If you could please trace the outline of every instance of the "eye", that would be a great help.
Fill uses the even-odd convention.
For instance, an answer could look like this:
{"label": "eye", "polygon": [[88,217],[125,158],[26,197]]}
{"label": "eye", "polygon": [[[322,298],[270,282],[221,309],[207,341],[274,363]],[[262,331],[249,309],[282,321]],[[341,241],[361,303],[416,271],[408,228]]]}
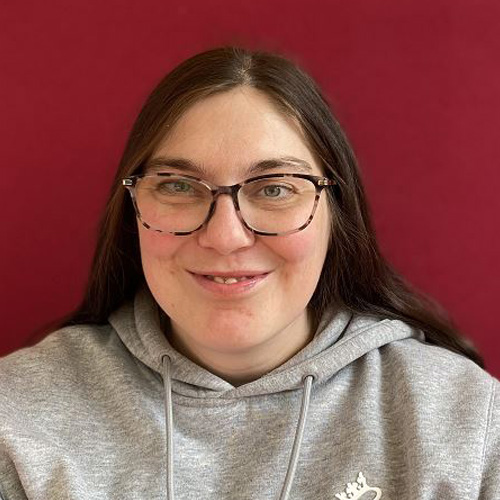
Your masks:
{"label": "eye", "polygon": [[139,188],[138,192],[142,195],[158,201],[161,203],[198,203],[201,201],[206,202],[211,196],[210,190],[204,185],[193,179],[178,177],[152,176],[150,177],[145,177]]}
{"label": "eye", "polygon": [[252,198],[270,201],[275,201],[288,199],[299,193],[296,185],[292,182],[284,182],[281,180],[272,179],[274,180],[267,180],[258,182],[253,186],[253,190]]}
{"label": "eye", "polygon": [[293,190],[290,186],[274,184],[270,184],[272,185],[265,186],[261,191],[265,197],[276,198],[287,196],[293,192]]}
{"label": "eye", "polygon": [[250,182],[243,187],[241,194],[243,197],[255,204],[267,204],[272,203],[276,205],[278,203],[289,203],[299,200],[303,190],[302,179],[298,179],[290,178],[286,179],[280,178],[270,178],[268,179],[260,179]]}
{"label": "eye", "polygon": [[193,186],[189,183],[185,181],[179,180],[173,181],[163,181],[158,184],[156,188],[160,193],[165,194],[187,194],[194,191]]}

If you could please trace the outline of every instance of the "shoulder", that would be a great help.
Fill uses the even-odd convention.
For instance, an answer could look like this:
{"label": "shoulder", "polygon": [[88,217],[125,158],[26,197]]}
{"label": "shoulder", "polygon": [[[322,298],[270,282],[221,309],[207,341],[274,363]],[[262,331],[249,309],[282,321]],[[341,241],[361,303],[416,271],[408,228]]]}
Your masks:
{"label": "shoulder", "polygon": [[431,344],[417,338],[410,338],[399,341],[392,342],[382,348],[384,363],[403,375],[408,374],[412,379],[441,384],[461,383],[491,387],[498,381],[470,359],[465,356],[442,347]]}
{"label": "shoulder", "polygon": [[383,348],[382,362],[390,379],[386,388],[394,402],[392,407],[397,417],[419,439],[425,439],[429,449],[442,447],[445,451],[440,453],[441,460],[447,463],[459,460],[460,452],[473,457],[482,470],[482,490],[485,498],[498,498],[498,473],[500,466],[500,382],[468,358],[444,348],[429,344],[417,339],[394,342]]}
{"label": "shoulder", "polygon": [[444,348],[429,344],[416,338],[411,338],[393,342],[380,349],[379,368],[385,379],[385,389],[395,401],[407,410],[417,412],[421,419],[441,423],[457,422],[461,428],[483,427],[485,433],[493,411],[498,402],[500,390],[500,382],[468,358]]}
{"label": "shoulder", "polygon": [[359,360],[364,368],[372,372],[379,372],[389,379],[410,385],[429,388],[434,385],[441,388],[462,386],[483,391],[490,393],[500,382],[466,356],[427,342],[423,332],[400,320],[365,315],[360,317],[355,317],[352,337],[360,337],[370,340],[375,347],[370,350]]}
{"label": "shoulder", "polygon": [[126,350],[113,328],[109,325],[79,325],[64,328],[53,333],[34,346],[21,349],[5,357],[0,360],[0,413],[4,416],[25,408],[35,409],[40,406],[56,404],[63,399],[70,400],[72,395],[79,391],[85,390],[85,386],[113,371],[127,358]]}
{"label": "shoulder", "polygon": [[0,359],[0,369],[2,383],[12,375],[20,376],[24,373],[34,375],[41,371],[47,374],[53,369],[59,371],[67,365],[84,360],[90,353],[98,353],[109,340],[113,333],[110,325],[75,325],[58,330],[50,334],[37,344],[33,346],[20,349]]}

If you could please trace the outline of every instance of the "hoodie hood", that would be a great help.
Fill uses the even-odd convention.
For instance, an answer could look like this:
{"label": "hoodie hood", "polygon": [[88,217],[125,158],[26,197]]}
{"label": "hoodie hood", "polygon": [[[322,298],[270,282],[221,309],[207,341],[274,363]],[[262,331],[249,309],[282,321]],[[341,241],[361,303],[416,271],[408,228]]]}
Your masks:
{"label": "hoodie hood", "polygon": [[263,376],[249,383],[236,387],[194,363],[172,348],[160,326],[159,308],[148,290],[140,289],[133,304],[126,305],[110,317],[110,322],[126,346],[135,357],[160,374],[163,378],[166,446],[166,481],[165,488],[167,500],[174,500],[175,484],[174,464],[175,460],[173,393],[196,400],[239,400],[257,396],[268,398],[274,394],[301,389],[302,395],[299,414],[285,476],[278,499],[288,500],[297,468],[314,384],[320,384],[331,378],[341,369],[372,350],[391,342],[413,336],[413,329],[401,322],[362,316],[358,317],[346,311],[337,311],[325,316],[321,322],[311,342],[285,363]]}
{"label": "hoodie hood", "polygon": [[110,322],[129,351],[140,361],[159,374],[163,373],[162,359],[167,355],[170,360],[170,373],[173,393],[193,398],[216,398],[229,399],[270,394],[293,390],[302,389],[305,377],[312,374],[315,384],[324,382],[332,377],[340,370],[362,356],[391,342],[413,337],[424,340],[423,333],[398,320],[380,319],[373,316],[363,315],[354,315],[348,311],[340,310],[326,315],[321,322],[311,342],[285,363],[256,380],[237,387],[193,362],[177,351],[170,345],[160,326],[159,307],[147,288],[143,288],[137,293],[134,301],[127,303],[110,316]]}
{"label": "hoodie hood", "polygon": [[0,362],[0,498],[63,498],[123,498],[156,500],[229,499],[321,500],[374,498],[410,500],[474,498],[499,499],[499,413],[498,383],[463,356],[424,342],[423,334],[402,322],[338,310],[326,315],[310,343],[288,361],[252,382],[236,387],[189,360],[171,347],[160,325],[159,307],[147,289],[140,290],[132,302],[125,304],[110,317],[110,325],[75,325],[55,332],[37,345],[8,356]]}

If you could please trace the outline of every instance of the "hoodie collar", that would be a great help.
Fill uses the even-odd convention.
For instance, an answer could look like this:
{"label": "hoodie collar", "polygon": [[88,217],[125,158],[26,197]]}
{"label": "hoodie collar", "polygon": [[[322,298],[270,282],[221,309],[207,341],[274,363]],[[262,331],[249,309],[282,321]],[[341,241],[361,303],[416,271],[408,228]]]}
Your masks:
{"label": "hoodie collar", "polygon": [[133,302],[126,303],[109,317],[110,323],[132,355],[157,373],[162,374],[162,358],[166,355],[170,358],[171,364],[172,391],[185,396],[199,398],[215,398],[230,399],[274,393],[302,388],[304,376],[313,375],[316,383],[320,383],[332,377],[340,370],[372,350],[377,349],[391,342],[411,337],[418,337],[420,333],[399,320],[380,319],[374,316],[364,315],[354,315],[346,310],[331,311],[322,321],[312,341],[286,362],[265,375],[249,383],[236,387],[188,359],[171,346],[161,328],[158,305],[147,288],[143,287],[137,293]]}

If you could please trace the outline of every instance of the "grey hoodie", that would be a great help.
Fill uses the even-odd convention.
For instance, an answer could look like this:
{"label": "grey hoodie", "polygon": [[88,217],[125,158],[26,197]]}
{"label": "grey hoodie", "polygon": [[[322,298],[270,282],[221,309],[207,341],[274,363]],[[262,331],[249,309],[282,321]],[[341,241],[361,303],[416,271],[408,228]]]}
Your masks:
{"label": "grey hoodie", "polygon": [[141,290],[133,303],[124,305],[110,317],[109,325],[69,327],[52,334],[34,347],[18,351],[0,361],[0,497],[4,500],[120,499],[233,500],[363,500],[500,499],[500,383],[464,357],[425,343],[423,334],[400,321],[337,312],[319,328],[312,342],[287,362],[253,382],[236,387],[187,359],[171,347],[159,326],[158,309],[149,293]]}

